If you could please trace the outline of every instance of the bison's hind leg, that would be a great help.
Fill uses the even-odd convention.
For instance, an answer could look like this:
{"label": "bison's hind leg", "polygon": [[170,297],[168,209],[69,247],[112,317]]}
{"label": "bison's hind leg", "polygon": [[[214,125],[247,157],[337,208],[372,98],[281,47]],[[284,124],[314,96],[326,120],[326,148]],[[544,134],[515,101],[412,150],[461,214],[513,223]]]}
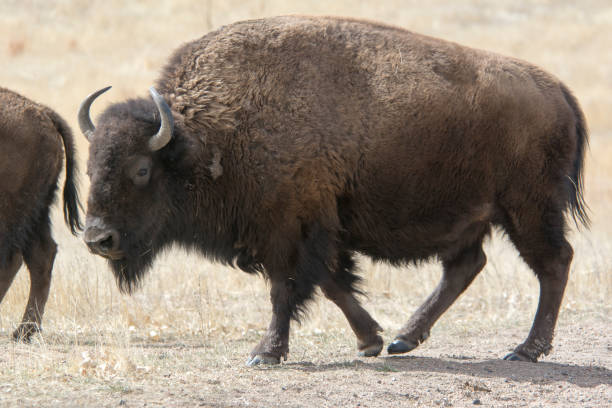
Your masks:
{"label": "bison's hind leg", "polygon": [[383,345],[383,338],[377,333],[383,331],[380,326],[360,304],[355,297],[356,288],[355,284],[359,279],[353,272],[354,262],[350,254],[346,252],[342,252],[339,257],[337,270],[321,283],[320,286],[325,296],[332,301],[342,310],[358,340],[359,355],[368,357],[380,355]]}
{"label": "bison's hind leg", "polygon": [[45,223],[40,229],[38,234],[33,241],[27,250],[22,254],[30,274],[30,288],[29,299],[21,323],[12,335],[14,339],[28,342],[32,334],[40,330],[40,325],[49,293],[51,279],[52,269],[57,250],[57,245],[51,236],[49,224]]}
{"label": "bison's hind leg", "polygon": [[18,271],[22,264],[22,255],[18,252],[12,254],[9,258],[7,262],[2,264],[0,268],[0,304],[12,283]]}
{"label": "bison's hind leg", "polygon": [[434,291],[411,317],[409,321],[403,326],[393,342],[388,347],[388,354],[398,354],[411,351],[428,338],[432,326],[437,320],[469,285],[486,264],[486,257],[482,249],[482,241],[487,231],[481,233],[477,241],[452,256],[443,258],[443,274],[440,282]]}
{"label": "bison's hind leg", "polygon": [[539,303],[533,323],[527,339],[503,359],[507,360],[536,361],[542,354],[546,355],[551,351],[554,331],[561,303],[568,278],[570,264],[573,256],[573,249],[565,238],[565,223],[563,211],[553,205],[544,210],[544,213],[522,212],[509,213],[510,219],[518,221],[506,227],[512,241],[525,261],[535,273],[539,281],[540,287]]}

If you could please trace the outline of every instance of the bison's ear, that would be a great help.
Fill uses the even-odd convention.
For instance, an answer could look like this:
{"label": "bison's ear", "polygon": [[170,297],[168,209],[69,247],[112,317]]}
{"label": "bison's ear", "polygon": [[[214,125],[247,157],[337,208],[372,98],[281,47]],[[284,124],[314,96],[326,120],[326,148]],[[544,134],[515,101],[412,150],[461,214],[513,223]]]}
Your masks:
{"label": "bison's ear", "polygon": [[154,154],[154,156],[159,158],[166,165],[174,168],[186,166],[192,166],[195,162],[195,158],[190,157],[190,153],[193,149],[190,142],[190,139],[184,136],[180,129],[175,129],[173,133],[172,138],[165,147]]}

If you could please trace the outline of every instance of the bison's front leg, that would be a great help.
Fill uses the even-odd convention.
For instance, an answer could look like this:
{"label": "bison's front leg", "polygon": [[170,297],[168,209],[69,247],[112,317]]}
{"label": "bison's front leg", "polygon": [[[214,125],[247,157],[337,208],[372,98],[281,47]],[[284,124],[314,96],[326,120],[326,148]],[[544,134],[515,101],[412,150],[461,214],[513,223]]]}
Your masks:
{"label": "bison's front leg", "polygon": [[261,363],[266,364],[279,364],[281,356],[286,360],[289,349],[288,347],[290,323],[292,307],[292,297],[291,282],[272,280],[271,285],[272,319],[266,333],[258,345],[253,349],[247,362],[247,366],[253,366]]}
{"label": "bison's front leg", "polygon": [[381,327],[361,305],[352,293],[353,289],[330,278],[322,282],[320,286],[325,296],[332,301],[342,310],[358,340],[358,348],[360,356],[369,357],[374,357],[379,355],[383,347],[383,339],[378,333],[384,331]]}
{"label": "bison's front leg", "polygon": [[294,246],[286,238],[287,234],[281,234],[271,240],[276,251],[275,260],[291,259],[295,262],[283,263],[270,262],[264,265],[271,282],[272,319],[264,337],[251,353],[246,365],[253,366],[261,363],[270,364],[279,364],[281,356],[286,359],[288,353],[289,331],[291,319],[298,318],[305,302],[312,299],[316,285],[330,275],[328,266],[332,263],[328,257],[335,252],[327,244],[334,242],[329,238],[328,231],[316,225],[300,228],[300,235],[305,238],[298,244]]}

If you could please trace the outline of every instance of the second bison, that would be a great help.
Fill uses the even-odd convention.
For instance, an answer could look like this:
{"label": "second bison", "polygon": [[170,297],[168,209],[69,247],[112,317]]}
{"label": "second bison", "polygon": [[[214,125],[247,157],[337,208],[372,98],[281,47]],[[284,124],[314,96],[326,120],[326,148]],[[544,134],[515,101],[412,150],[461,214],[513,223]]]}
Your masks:
{"label": "second bison", "polygon": [[73,135],[67,123],[54,111],[5,88],[0,88],[0,303],[4,297],[24,260],[30,272],[30,293],[22,322],[13,334],[14,339],[27,341],[39,328],[49,292],[53,265],[57,246],[51,235],[49,212],[54,199],[58,180],[64,158],[66,162],[66,173],[63,194],[63,205],[65,220],[73,233],[80,229],[78,192],[76,182],[77,173]]}

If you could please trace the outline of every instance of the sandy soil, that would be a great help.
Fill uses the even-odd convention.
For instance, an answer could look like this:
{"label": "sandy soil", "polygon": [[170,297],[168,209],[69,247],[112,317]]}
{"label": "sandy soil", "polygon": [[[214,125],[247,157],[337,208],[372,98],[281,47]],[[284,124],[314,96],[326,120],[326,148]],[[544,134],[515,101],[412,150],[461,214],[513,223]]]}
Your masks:
{"label": "sandy soil", "polygon": [[12,377],[0,373],[0,406],[91,406],[160,407],[189,406],[224,407],[368,407],[423,406],[464,407],[476,405],[500,407],[576,407],[597,407],[612,406],[612,337],[609,318],[576,314],[560,325],[553,354],[538,363],[507,362],[498,358],[524,335],[524,328],[479,327],[468,332],[458,327],[435,331],[430,339],[411,354],[399,357],[357,358],[352,347],[352,336],[341,329],[317,334],[295,333],[289,360],[278,366],[251,369],[244,366],[244,358],[257,337],[257,332],[240,338],[218,339],[206,342],[197,337],[163,338],[152,341],[134,336],[126,349],[82,338],[80,344],[71,344],[64,338],[48,334],[45,339],[44,354],[37,356],[37,346],[14,345],[3,338],[0,344],[0,366],[23,365],[22,370],[38,370],[32,381],[19,381],[19,369],[14,369]]}

